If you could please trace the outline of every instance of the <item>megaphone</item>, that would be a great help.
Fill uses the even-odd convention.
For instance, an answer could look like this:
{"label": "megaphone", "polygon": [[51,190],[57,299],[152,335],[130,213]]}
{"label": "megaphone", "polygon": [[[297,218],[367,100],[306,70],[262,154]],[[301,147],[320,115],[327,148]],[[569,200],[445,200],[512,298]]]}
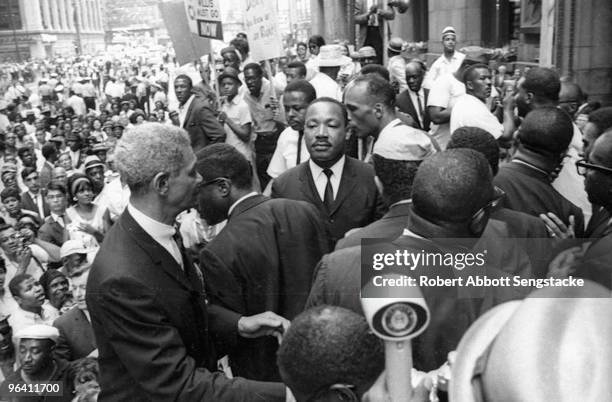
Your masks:
{"label": "megaphone", "polygon": [[[361,299],[362,306],[367,321],[372,331],[379,337],[385,341],[385,365],[387,380],[387,385],[392,402],[410,402],[412,395],[411,371],[413,366],[411,343],[409,341],[424,332],[430,322],[430,313],[419,286],[403,286],[385,287],[381,294],[381,288],[374,285],[374,281],[370,281],[362,288]],[[401,275],[395,274],[387,274],[382,278],[401,281]],[[372,295],[380,297],[367,297]]]}

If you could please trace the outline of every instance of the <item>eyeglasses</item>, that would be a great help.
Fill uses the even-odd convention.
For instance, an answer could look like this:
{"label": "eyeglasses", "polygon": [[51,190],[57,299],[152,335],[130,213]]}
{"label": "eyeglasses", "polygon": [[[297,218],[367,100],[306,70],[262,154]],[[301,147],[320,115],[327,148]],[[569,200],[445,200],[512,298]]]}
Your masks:
{"label": "eyeglasses", "polygon": [[204,187],[218,182],[228,180],[227,178],[223,177],[217,177],[217,178],[204,182],[200,184],[200,187]]}
{"label": "eyeglasses", "polygon": [[474,234],[480,234],[484,229],[488,221],[491,211],[492,211],[498,208],[505,197],[505,193],[498,187],[494,187],[494,195],[492,199],[484,206],[474,213],[471,219],[470,224],[470,231]]}
{"label": "eyeglasses", "polygon": [[578,160],[575,164],[576,164],[577,171],[579,175],[585,176],[589,168],[590,169],[597,170],[603,173],[612,174],[612,168],[605,167],[600,165],[597,165],[589,163],[586,159],[580,159],[582,160]]}

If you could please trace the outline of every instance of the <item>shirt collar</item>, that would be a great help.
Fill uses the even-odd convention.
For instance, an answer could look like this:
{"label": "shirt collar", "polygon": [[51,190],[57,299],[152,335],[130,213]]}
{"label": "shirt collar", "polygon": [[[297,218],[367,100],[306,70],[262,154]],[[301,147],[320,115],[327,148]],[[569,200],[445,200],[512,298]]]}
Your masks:
{"label": "shirt collar", "polygon": [[64,224],[63,223],[62,216],[59,215],[53,212],[51,212],[50,215],[52,219],[56,222]]}
{"label": "shirt collar", "polygon": [[400,119],[396,118],[387,124],[380,132],[378,136],[378,138],[381,138],[384,132],[396,126],[397,125],[402,123]]}
{"label": "shirt collar", "polygon": [[239,203],[248,198],[258,195],[258,193],[254,191],[253,191],[240,198],[231,205],[228,211],[228,216],[230,216],[232,212]]}
{"label": "shirt collar", "polygon": [[179,105],[179,109],[183,110],[187,110],[189,107],[195,96],[196,95],[192,94],[185,103],[184,105],[180,106]]}
{"label": "shirt collar", "polygon": [[151,218],[133,206],[130,201],[127,208],[129,212],[137,223],[155,240],[161,243],[171,238],[175,233],[175,229],[174,227],[160,222]]}
{"label": "shirt collar", "polygon": [[[345,165],[346,157],[343,155],[334,165],[330,167],[334,175],[339,178],[341,177],[344,166]],[[323,172],[324,168],[323,168],[318,165],[311,159],[309,159],[309,164],[313,178],[316,179],[319,175],[324,174]]]}

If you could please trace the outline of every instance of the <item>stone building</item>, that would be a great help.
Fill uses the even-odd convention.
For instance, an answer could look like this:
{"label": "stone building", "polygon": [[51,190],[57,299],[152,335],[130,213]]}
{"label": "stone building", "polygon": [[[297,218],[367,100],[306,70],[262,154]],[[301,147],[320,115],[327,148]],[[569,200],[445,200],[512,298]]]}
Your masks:
{"label": "stone building", "polygon": [[[518,65],[538,65],[557,68],[561,75],[570,77],[588,93],[591,100],[598,100],[605,104],[612,104],[612,53],[609,49],[612,38],[612,2],[608,0],[412,0],[403,2],[409,5],[404,13],[396,12],[396,18],[389,23],[390,36],[399,36],[409,42],[425,41],[428,45],[427,59],[431,60],[442,52],[441,35],[444,26],[453,25],[458,33],[458,48],[473,45],[493,48],[504,47],[514,47],[517,51]],[[355,36],[353,12],[356,3],[364,3],[366,7],[378,2],[383,7],[383,0],[311,0],[313,27],[312,32],[322,34],[327,40],[344,39],[354,42]]]}
{"label": "stone building", "polygon": [[104,49],[104,37],[102,0],[2,0],[0,4],[0,60],[25,60],[29,58],[43,58],[73,55],[79,51],[91,54]]}

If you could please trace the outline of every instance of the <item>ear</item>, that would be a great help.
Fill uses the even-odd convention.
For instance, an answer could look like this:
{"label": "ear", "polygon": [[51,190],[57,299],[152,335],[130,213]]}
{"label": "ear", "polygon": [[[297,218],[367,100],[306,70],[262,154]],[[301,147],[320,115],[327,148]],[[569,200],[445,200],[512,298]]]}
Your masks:
{"label": "ear", "polygon": [[468,81],[465,83],[466,89],[472,90],[473,88],[473,83],[470,81]]}
{"label": "ear", "polygon": [[526,95],[526,99],[527,103],[533,103],[534,98],[534,94],[531,92],[527,92]]}
{"label": "ear", "polygon": [[221,180],[216,184],[219,194],[222,198],[226,198],[230,196],[231,194],[232,187],[231,182],[232,181],[228,179],[225,179]]}
{"label": "ear", "polygon": [[374,106],[374,112],[375,116],[379,119],[381,119],[384,113],[384,106],[380,103],[376,103]]}
{"label": "ear", "polygon": [[154,177],[150,184],[155,190],[158,194],[163,195],[167,195],[169,192],[169,182],[170,174],[165,172],[158,172]]}

